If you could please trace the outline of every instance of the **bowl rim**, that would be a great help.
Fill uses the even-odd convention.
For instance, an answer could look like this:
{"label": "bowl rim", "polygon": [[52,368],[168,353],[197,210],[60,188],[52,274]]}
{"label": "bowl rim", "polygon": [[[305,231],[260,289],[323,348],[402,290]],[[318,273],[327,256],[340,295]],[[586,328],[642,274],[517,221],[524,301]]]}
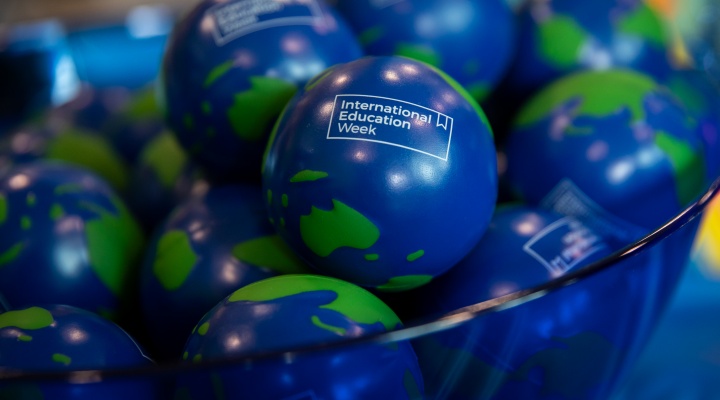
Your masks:
{"label": "bowl rim", "polygon": [[643,237],[603,258],[545,283],[457,309],[439,316],[415,319],[394,330],[374,333],[361,336],[289,348],[204,360],[200,362],[188,362],[180,359],[139,366],[96,369],[52,371],[34,371],[0,368],[0,384],[35,381],[61,381],[77,384],[97,383],[107,379],[137,379],[158,378],[227,367],[237,366],[270,359],[281,359],[289,362],[300,355],[328,350],[336,350],[366,343],[387,344],[414,339],[451,329],[491,313],[500,312],[540,298],[564,287],[569,286],[615,266],[620,269],[619,263],[655,245],[676,232],[702,214],[717,196],[720,191],[720,176],[697,199],[673,217],[656,229]]}

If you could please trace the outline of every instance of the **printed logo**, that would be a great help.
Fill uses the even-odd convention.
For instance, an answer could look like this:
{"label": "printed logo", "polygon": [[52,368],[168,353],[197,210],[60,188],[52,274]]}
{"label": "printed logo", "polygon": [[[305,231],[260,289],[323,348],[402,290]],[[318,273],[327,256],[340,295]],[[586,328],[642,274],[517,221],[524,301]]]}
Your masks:
{"label": "printed logo", "polygon": [[551,224],[536,234],[523,246],[523,250],[534,258],[547,269],[551,276],[557,277],[562,275],[596,252],[606,248],[606,244],[587,227],[573,217],[565,217]]}
{"label": "printed logo", "polygon": [[[214,40],[218,46],[222,46],[233,40],[250,33],[274,27],[300,25],[314,25],[322,22],[323,17],[322,10],[316,0],[277,0],[273,1],[261,0],[245,0],[215,5],[206,11],[206,16],[210,16],[214,22],[213,31]],[[281,16],[276,15],[282,12]]]}
{"label": "printed logo", "polygon": [[552,189],[540,203],[541,208],[551,210],[566,215],[577,217],[590,226],[598,233],[614,237],[624,242],[635,240],[642,236],[645,230],[610,213],[595,202],[569,179],[563,179]]}
{"label": "printed logo", "polygon": [[[394,146],[421,153],[446,161],[448,158],[453,128],[453,118],[437,111],[420,105],[396,99],[376,96],[353,94],[335,96],[332,113],[326,139],[357,140],[379,143]],[[433,137],[429,138],[425,132],[433,132]]]}

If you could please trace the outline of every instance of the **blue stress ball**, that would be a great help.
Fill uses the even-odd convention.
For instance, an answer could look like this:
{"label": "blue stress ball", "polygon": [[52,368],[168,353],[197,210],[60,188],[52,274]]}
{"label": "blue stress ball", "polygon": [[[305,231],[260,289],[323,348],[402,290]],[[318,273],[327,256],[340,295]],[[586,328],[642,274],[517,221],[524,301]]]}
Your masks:
{"label": "blue stress ball", "polygon": [[[375,296],[360,287],[334,278],[314,275],[288,275],[264,280],[239,289],[219,303],[202,318],[188,340],[183,356],[189,361],[198,362],[216,360],[220,358],[294,349],[384,332],[401,327],[401,322],[391,309]],[[385,344],[372,342],[308,352],[297,352],[288,357],[257,360],[203,374],[180,376],[178,380],[177,398],[207,398],[213,394],[218,398],[285,399],[418,399],[423,397],[423,382],[414,352],[409,342]]]}
{"label": "blue stress ball", "polygon": [[54,303],[71,305],[112,317],[116,315],[126,295],[143,243],[142,231],[122,202],[105,182],[90,172],[70,165],[38,162],[16,167],[0,178],[0,290],[14,307],[21,307],[27,304]]}
{"label": "blue stress ball", "polygon": [[521,13],[518,24],[517,56],[508,74],[508,87],[524,98],[564,75],[581,70],[602,70],[610,68],[629,68],[641,71],[661,80],[672,70],[670,59],[670,38],[661,17],[644,0],[603,0],[597,1],[551,0],[531,2]]}
{"label": "blue stress ball", "polygon": [[162,81],[168,124],[184,147],[211,174],[219,179],[259,181],[262,153],[275,120],[287,102],[305,82],[332,65],[353,60],[361,56],[361,49],[349,28],[322,0],[235,0],[227,1],[203,0],[179,24],[170,38],[162,69]]}
{"label": "blue stress ball", "polygon": [[180,204],[157,230],[153,241],[147,252],[141,275],[141,291],[142,311],[149,335],[159,355],[165,358],[179,359],[186,340],[198,320],[210,309],[235,290],[251,283],[283,273],[302,273],[308,271],[304,264],[285,244],[267,220],[264,200],[259,187],[240,185],[213,187],[205,196],[191,198]]}
{"label": "blue stress ball", "polygon": [[264,164],[263,185],[269,206],[270,217],[281,236],[318,271],[367,287],[390,291],[401,291],[421,286],[447,270],[468,253],[481,237],[492,215],[497,195],[497,167],[492,131],[480,106],[458,83],[442,72],[424,63],[402,57],[369,57],[334,67],[309,83],[284,111],[270,139]]}
{"label": "blue stress ball", "polygon": [[[451,393],[452,399],[607,399],[612,388],[636,354],[656,316],[653,303],[664,303],[672,292],[660,290],[656,285],[666,268],[658,264],[650,272],[649,261],[662,262],[664,253],[650,249],[597,275],[585,277],[557,291],[501,311],[480,316],[456,328],[417,339],[414,343],[426,383],[426,391],[433,393]],[[499,206],[486,233],[470,254],[451,270],[416,293],[417,307],[430,315],[450,313],[464,307],[550,282],[609,255],[624,244],[615,237],[603,235],[578,219],[523,205]]]}
{"label": "blue stress ball", "polygon": [[[63,305],[42,305],[17,309],[0,314],[0,378],[4,369],[10,371],[21,371],[25,373],[144,367],[149,366],[152,362],[134,340],[117,325],[93,313],[74,307]],[[156,399],[160,394],[160,387],[152,380],[109,380],[96,373],[91,380],[76,379],[73,383],[66,380],[28,381],[0,380],[0,398],[15,399],[33,399],[82,400],[131,398],[136,399]]]}
{"label": "blue stress ball", "polygon": [[523,106],[515,122],[506,146],[508,182],[515,192],[530,203],[567,213],[594,219],[598,224],[624,235],[627,243],[655,229],[677,214],[700,194],[707,182],[703,140],[697,133],[691,114],[664,88],[645,75],[625,70],[581,72],[561,79],[539,93]]}
{"label": "blue stress ball", "polygon": [[450,271],[413,294],[421,305],[416,308],[424,315],[431,313],[448,313],[467,306],[546,283],[573,270],[609,255],[623,245],[616,238],[601,234],[585,224],[581,219],[518,203],[508,203],[498,207],[484,236],[471,252]]}
{"label": "blue stress ball", "polygon": [[404,56],[426,62],[446,72],[462,85],[479,101],[483,100],[501,79],[514,56],[515,38],[515,17],[512,10],[505,0],[485,0],[481,1],[461,0],[340,0],[336,6],[358,35],[359,40],[368,55],[386,56],[395,55]]}

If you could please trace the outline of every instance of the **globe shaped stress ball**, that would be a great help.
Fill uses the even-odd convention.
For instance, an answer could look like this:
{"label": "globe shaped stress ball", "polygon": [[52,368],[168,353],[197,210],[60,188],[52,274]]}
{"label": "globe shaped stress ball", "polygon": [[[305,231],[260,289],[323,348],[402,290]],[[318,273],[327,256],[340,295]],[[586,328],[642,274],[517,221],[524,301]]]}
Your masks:
{"label": "globe shaped stress ball", "polygon": [[12,307],[21,307],[27,304],[54,303],[76,306],[110,317],[115,317],[125,303],[144,240],[142,231],[122,201],[103,180],[87,170],[65,164],[37,162],[14,168],[0,178],[0,289]]}
{"label": "globe shaped stress ball", "polygon": [[298,88],[318,73],[335,64],[349,61],[361,57],[361,50],[349,27],[321,0],[235,0],[222,2],[206,0],[199,3],[179,24],[170,38],[162,69],[162,81],[168,124],[186,149],[212,175],[224,180],[259,180],[262,153],[276,117]]}
{"label": "globe shaped stress ball", "polygon": [[369,57],[334,67],[312,81],[290,103],[279,120],[269,142],[264,165],[263,186],[267,198],[271,220],[282,237],[318,271],[367,287],[391,291],[402,291],[423,285],[447,270],[469,252],[485,230],[493,211],[497,194],[497,165],[491,129],[481,108],[463,88],[444,73],[421,62],[402,57]]}
{"label": "globe shaped stress ball", "polygon": [[[637,339],[652,320],[653,309],[643,297],[669,298],[669,293],[659,290],[651,276],[660,269],[650,271],[649,259],[663,255],[659,252],[651,255],[644,254],[613,266],[616,270],[585,277],[563,289],[496,313],[489,313],[453,329],[420,338],[413,343],[418,354],[428,393],[451,393],[452,399],[603,399],[631,358],[632,353],[642,341]],[[580,219],[525,205],[499,206],[486,233],[472,252],[450,271],[412,295],[417,308],[432,315],[452,313],[460,308],[550,283],[582,269],[591,263],[603,259],[625,244],[588,226]]]}
{"label": "globe shaped stress ball", "polygon": [[673,95],[646,75],[627,70],[581,72],[561,79],[539,93],[522,107],[506,145],[508,182],[518,195],[529,202],[562,212],[592,218],[596,223],[625,236],[625,240],[633,240],[655,229],[677,214],[700,194],[706,184],[705,145],[697,130],[692,116]]}
{"label": "globe shaped stress ball", "polygon": [[[147,357],[135,340],[116,324],[98,315],[79,308],[63,305],[34,305],[13,310],[0,314],[0,370],[21,371],[26,374],[36,372],[51,372],[103,369],[145,367],[152,365],[152,360]],[[15,399],[40,399],[81,400],[131,398],[141,400],[156,399],[163,395],[160,380],[146,379],[113,379],[94,373],[92,379],[0,380],[0,398]]]}
{"label": "globe shaped stress ball", "polygon": [[235,290],[259,280],[286,273],[308,273],[308,269],[276,233],[267,219],[264,201],[259,186],[236,184],[211,188],[205,195],[192,197],[177,206],[163,224],[157,227],[155,236],[149,247],[141,273],[141,290],[142,312],[149,336],[158,355],[178,359],[188,336],[199,319],[211,308]]}
{"label": "globe shaped stress ball", "polygon": [[[263,280],[239,289],[220,302],[201,319],[186,344],[184,356],[188,362],[212,361],[220,358],[272,352],[330,343],[388,331],[402,327],[401,322],[391,309],[371,293],[355,285],[333,278],[314,275],[287,275]],[[273,399],[314,398],[323,399],[340,398],[355,400],[376,398],[409,399],[423,398],[423,381],[414,351],[408,341],[392,343],[364,343],[308,352],[298,352],[285,356],[245,362],[203,374],[197,373],[178,379],[178,398],[206,398],[214,393],[222,393],[229,398]]]}

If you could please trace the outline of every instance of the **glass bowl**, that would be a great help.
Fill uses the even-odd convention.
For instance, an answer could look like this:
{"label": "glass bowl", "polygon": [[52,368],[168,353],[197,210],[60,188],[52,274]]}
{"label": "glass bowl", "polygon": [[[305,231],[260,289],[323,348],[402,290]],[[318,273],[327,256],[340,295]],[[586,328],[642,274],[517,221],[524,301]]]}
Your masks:
{"label": "glass bowl", "polygon": [[[446,399],[530,399],[608,399],[640,355],[668,305],[687,264],[703,214],[720,189],[718,178],[697,200],[656,230],[602,259],[544,284],[471,305],[441,316],[429,316],[407,320],[403,328],[357,338],[202,362],[165,362],[145,367],[61,372],[27,372],[0,368],[0,399],[36,398],[42,385],[47,393],[56,393],[63,398],[203,399],[246,398],[242,393],[224,392],[224,387],[246,385],[259,379],[279,384],[294,377],[288,371],[300,370],[311,377],[318,361],[345,367],[336,383],[323,376],[315,377],[333,386],[334,399],[358,399],[354,388],[371,385],[377,372],[342,364],[346,355],[363,353],[374,346],[396,348],[404,344],[412,345],[418,357],[425,387],[423,396],[412,384],[405,384],[407,398]],[[713,78],[718,67],[714,57],[706,56],[703,67]],[[302,392],[286,399],[317,399],[314,392]]]}
{"label": "glass bowl", "polygon": [[[278,382],[289,367],[313,364],[315,358],[337,359],[370,346],[394,346],[407,341],[414,347],[419,358],[425,384],[425,399],[530,398],[562,399],[567,398],[606,399],[633,365],[663,313],[686,266],[703,213],[719,191],[720,182],[718,178],[699,199],[654,232],[602,259],[545,284],[475,304],[442,316],[410,321],[402,329],[345,340],[266,353],[196,363],[170,362],[139,368],[40,373],[4,370],[0,374],[0,397],[34,394],[38,385],[48,385],[77,394],[110,394],[131,393],[134,399],[195,398],[173,394],[176,382],[186,383],[198,379],[223,379],[224,375],[251,370],[263,371],[264,376],[278,372]],[[352,374],[347,383],[370,382],[374,377]],[[196,398],[236,398],[211,390]],[[300,393],[299,399],[313,399],[313,393]]]}

